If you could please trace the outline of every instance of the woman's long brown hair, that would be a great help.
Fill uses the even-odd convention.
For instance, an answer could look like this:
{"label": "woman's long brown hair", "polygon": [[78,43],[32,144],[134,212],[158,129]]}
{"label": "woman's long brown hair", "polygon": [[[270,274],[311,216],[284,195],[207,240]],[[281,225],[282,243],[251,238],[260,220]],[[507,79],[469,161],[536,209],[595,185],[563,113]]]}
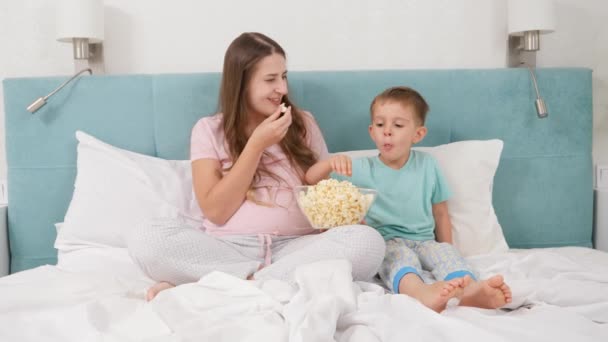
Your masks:
{"label": "woman's long brown hair", "polygon": [[[219,109],[223,114],[223,127],[231,159],[234,164],[243,151],[248,139],[246,128],[248,117],[246,98],[247,87],[257,63],[265,57],[277,53],[285,57],[285,53],[281,46],[270,38],[260,33],[243,33],[232,42],[225,53],[222,78],[220,89]],[[286,135],[279,143],[280,147],[287,157],[291,165],[298,173],[303,181],[305,171],[316,162],[318,157],[310,148],[306,142],[307,132],[303,114],[285,94],[283,101],[287,106],[291,106],[292,116],[292,123]],[[264,164],[260,163],[253,179],[252,186],[260,179],[262,175],[267,175],[280,182],[278,176],[270,173]]]}

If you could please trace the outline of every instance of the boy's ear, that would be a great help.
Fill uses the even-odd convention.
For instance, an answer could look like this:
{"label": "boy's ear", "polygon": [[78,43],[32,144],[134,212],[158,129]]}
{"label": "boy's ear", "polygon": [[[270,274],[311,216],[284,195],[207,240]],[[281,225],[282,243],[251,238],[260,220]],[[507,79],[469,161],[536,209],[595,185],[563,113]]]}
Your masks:
{"label": "boy's ear", "polygon": [[426,135],[428,131],[426,127],[425,126],[421,126],[417,128],[413,139],[413,143],[415,144],[423,140],[423,139]]}

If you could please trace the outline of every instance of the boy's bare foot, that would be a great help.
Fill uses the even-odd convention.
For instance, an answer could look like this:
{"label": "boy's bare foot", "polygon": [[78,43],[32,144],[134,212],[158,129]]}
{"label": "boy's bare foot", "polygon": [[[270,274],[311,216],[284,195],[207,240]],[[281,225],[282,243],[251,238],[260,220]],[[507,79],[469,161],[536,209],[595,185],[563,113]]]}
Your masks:
{"label": "boy's bare foot", "polygon": [[463,289],[459,283],[457,283],[457,278],[449,281],[441,281],[431,284],[425,285],[416,298],[426,306],[437,312],[445,310],[448,301],[452,298],[457,298],[463,294]]}
{"label": "boy's bare foot", "polygon": [[175,287],[176,286],[168,282],[159,282],[154,285],[148,289],[146,296],[146,301],[150,301],[156,297],[156,295],[162,291]]}
{"label": "boy's bare foot", "polygon": [[459,298],[463,293],[464,282],[463,278],[458,278],[447,281],[439,281],[432,284],[426,284],[416,275],[412,273],[405,276],[401,281],[399,287],[400,293],[406,294],[418,300],[423,304],[438,313],[444,310],[449,300],[453,298]]}
{"label": "boy's bare foot", "polygon": [[460,305],[490,309],[494,309],[499,308],[512,301],[512,294],[509,286],[504,281],[503,277],[499,274],[482,281],[476,282],[469,276],[464,276],[464,293],[461,300]]}

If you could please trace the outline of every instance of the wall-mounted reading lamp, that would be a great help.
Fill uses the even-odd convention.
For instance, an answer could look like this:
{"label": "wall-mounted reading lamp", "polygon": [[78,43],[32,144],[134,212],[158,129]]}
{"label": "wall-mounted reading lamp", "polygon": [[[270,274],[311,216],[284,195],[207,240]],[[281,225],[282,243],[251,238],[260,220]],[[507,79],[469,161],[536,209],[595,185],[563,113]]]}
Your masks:
{"label": "wall-mounted reading lamp", "polygon": [[[73,44],[73,55],[77,69],[82,69],[46,96],[38,98],[26,108],[32,114],[46,104],[47,99],[52,96],[81,74],[85,72],[93,73],[92,67],[98,71],[103,70],[103,64],[91,64],[90,59],[94,57],[101,61],[101,44],[104,38],[104,9],[103,0],[55,0],[56,10],[56,36],[58,41],[65,42]],[[78,67],[78,61],[84,61],[88,67]]]}
{"label": "wall-mounted reading lamp", "polygon": [[540,35],[550,33],[555,30],[555,10],[553,0],[508,0],[508,23],[509,45],[509,65],[514,66],[525,65],[529,70],[536,94],[537,98],[535,102],[538,118],[547,118],[548,112],[545,104],[540,95],[539,90],[533,68],[536,66],[536,53],[540,48]]}
{"label": "wall-mounted reading lamp", "polygon": [[89,72],[89,74],[92,74],[92,70],[89,68],[80,71],[73,76],[47,95],[43,97],[40,97],[27,107],[27,109],[30,113],[34,113],[35,112],[39,109],[46,104],[46,100],[50,97],[56,93],[81,74],[85,72]]}

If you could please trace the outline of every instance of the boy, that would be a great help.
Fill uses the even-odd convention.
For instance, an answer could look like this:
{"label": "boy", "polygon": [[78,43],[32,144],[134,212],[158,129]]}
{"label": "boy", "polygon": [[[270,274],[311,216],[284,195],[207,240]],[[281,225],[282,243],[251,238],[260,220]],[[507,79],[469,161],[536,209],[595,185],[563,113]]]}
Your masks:
{"label": "boy", "polygon": [[[447,200],[451,194],[435,160],[428,154],[410,149],[413,145],[421,141],[428,132],[424,124],[429,107],[423,97],[413,89],[405,87],[392,87],[377,95],[370,106],[372,123],[369,127],[369,134],[379,150],[379,156],[351,160],[347,156],[337,155],[313,165],[306,173],[306,181],[313,185],[333,173],[334,178],[347,179],[358,187],[371,188],[378,190],[378,197],[366,217],[366,223],[379,231],[387,242],[386,254],[379,273],[382,280],[395,293],[406,294],[415,298],[428,307],[438,312],[443,311],[451,297],[460,300],[460,305],[487,308],[498,308],[511,301],[511,291],[500,274],[478,282],[473,271],[452,244],[452,228],[448,213]],[[431,272],[437,281],[428,285],[421,277],[423,269]]]}

